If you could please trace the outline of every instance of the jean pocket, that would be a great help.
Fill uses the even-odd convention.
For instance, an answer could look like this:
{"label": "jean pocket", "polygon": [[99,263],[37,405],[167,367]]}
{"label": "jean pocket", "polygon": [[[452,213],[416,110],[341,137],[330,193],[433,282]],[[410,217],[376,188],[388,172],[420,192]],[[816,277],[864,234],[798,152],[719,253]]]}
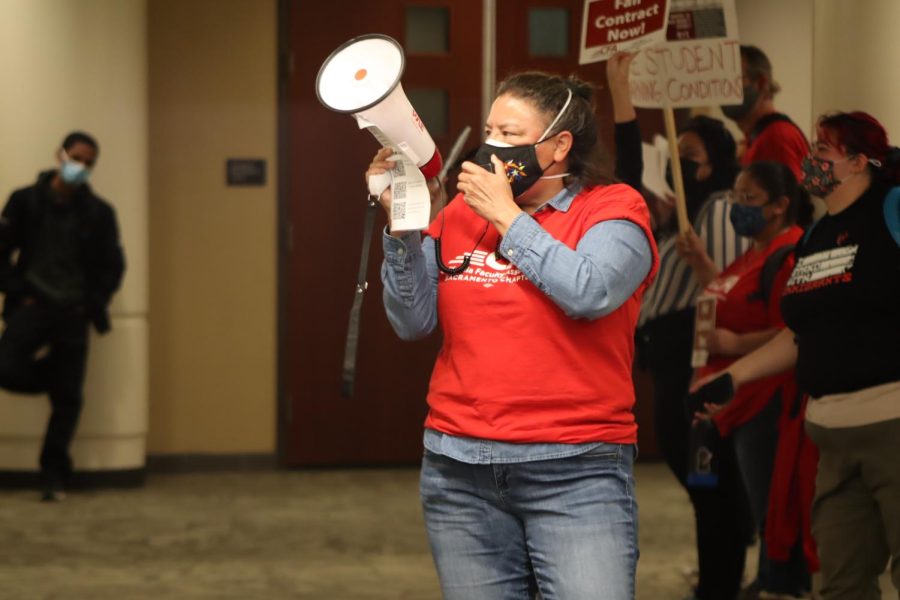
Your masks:
{"label": "jean pocket", "polygon": [[601,443],[584,453],[580,454],[579,456],[586,459],[603,459],[613,461],[617,461],[621,455],[622,445],[616,444]]}

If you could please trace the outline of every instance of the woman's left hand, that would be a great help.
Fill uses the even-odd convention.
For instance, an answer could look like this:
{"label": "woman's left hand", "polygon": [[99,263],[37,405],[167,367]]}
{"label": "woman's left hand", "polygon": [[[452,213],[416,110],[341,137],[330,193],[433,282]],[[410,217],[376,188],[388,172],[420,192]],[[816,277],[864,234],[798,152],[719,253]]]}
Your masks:
{"label": "woman's left hand", "polygon": [[511,188],[507,179],[504,164],[496,156],[492,155],[491,160],[494,167],[493,173],[472,162],[464,162],[458,180],[458,189],[463,195],[464,200],[473,210],[477,214],[494,225],[503,236],[513,220],[521,211],[514,201]]}

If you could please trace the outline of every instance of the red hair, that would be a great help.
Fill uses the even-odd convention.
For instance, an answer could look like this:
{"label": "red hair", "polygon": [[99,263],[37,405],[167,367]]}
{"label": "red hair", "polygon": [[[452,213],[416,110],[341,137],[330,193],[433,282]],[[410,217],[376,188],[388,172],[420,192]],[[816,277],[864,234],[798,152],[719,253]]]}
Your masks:
{"label": "red hair", "polygon": [[892,184],[900,184],[900,149],[891,146],[888,140],[887,133],[879,121],[867,113],[860,111],[840,112],[824,115],[819,118],[817,125],[819,138],[849,155],[862,154],[879,164],[869,163],[874,175]]}

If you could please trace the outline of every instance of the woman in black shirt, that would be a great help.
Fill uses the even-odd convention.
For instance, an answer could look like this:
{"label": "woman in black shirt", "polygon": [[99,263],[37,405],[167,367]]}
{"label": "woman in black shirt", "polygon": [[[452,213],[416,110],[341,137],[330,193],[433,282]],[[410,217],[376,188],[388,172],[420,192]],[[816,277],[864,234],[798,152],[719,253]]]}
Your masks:
{"label": "woman in black shirt", "polygon": [[[823,578],[822,599],[880,599],[877,580],[891,558],[893,585],[900,590],[900,473],[896,461],[900,453],[900,343],[900,188],[892,187],[900,184],[900,149],[889,146],[886,133],[878,121],[864,112],[829,114],[819,119],[813,153],[803,162],[805,188],[824,199],[827,211],[796,248],[797,263],[782,297],[782,311],[787,328],[766,345],[733,364],[725,372],[733,387],[795,367],[799,384],[811,397],[807,407],[806,429],[820,453],[812,518],[813,534],[818,545]],[[697,391],[698,397],[728,388],[727,379]]]}

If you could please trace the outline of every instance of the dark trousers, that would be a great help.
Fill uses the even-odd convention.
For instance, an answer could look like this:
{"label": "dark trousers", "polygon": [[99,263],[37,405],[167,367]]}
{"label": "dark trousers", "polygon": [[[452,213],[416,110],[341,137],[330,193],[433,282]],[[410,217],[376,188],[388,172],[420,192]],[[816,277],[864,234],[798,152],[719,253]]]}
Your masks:
{"label": "dark trousers", "polygon": [[[72,464],[69,447],[76,429],[83,402],[82,392],[88,348],[88,324],[84,315],[75,310],[57,308],[43,304],[30,303],[19,307],[7,316],[5,330],[0,338],[0,386],[12,392],[40,394],[48,393],[51,404],[51,412],[40,458],[42,482],[47,485],[64,484],[71,474]],[[49,352],[41,358],[35,358],[36,353],[47,345]]]}
{"label": "dark trousers", "polygon": [[802,537],[793,549],[789,560],[785,562],[769,560],[764,538],[770,491],[778,442],[778,423],[782,408],[780,391],[761,412],[735,430],[732,435],[735,451],[760,541],[757,582],[760,589],[770,592],[800,596],[811,589],[811,580],[802,549]]}
{"label": "dark trousers", "polygon": [[752,538],[753,523],[748,502],[741,478],[732,441],[728,439],[719,440],[714,452],[718,455],[719,481],[715,488],[692,488],[687,486],[690,423],[684,410],[684,399],[687,394],[693,370],[690,364],[693,333],[693,309],[687,309],[649,322],[638,330],[639,364],[649,370],[654,384],[655,424],[659,446],[666,462],[678,480],[687,491],[694,509],[699,571],[699,580],[695,595],[700,600],[732,600],[739,592],[744,570],[747,547]]}

